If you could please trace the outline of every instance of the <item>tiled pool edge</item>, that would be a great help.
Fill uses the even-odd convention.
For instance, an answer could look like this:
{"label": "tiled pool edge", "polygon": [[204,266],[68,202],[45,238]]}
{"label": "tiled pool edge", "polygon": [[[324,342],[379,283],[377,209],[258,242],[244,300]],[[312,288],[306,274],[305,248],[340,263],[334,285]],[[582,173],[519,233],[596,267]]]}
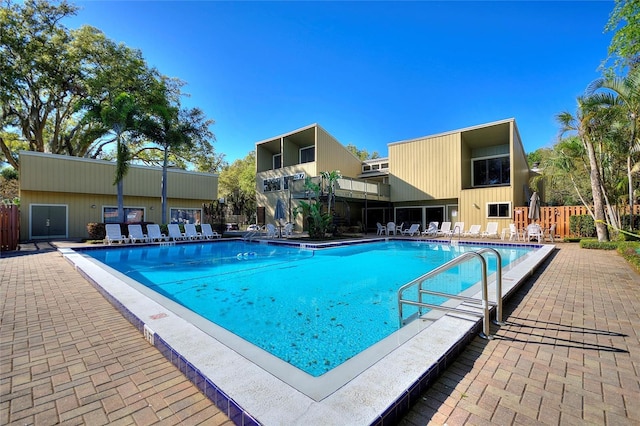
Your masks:
{"label": "tiled pool edge", "polygon": [[[481,321],[477,320],[464,335],[434,362],[430,366],[424,373],[401,393],[386,409],[378,411],[382,414],[370,417],[374,419],[370,424],[377,425],[388,424],[401,418],[409,409],[414,402],[437,378],[480,331],[481,327]],[[246,425],[261,424],[257,420],[217,386],[211,380],[170,345],[156,332],[154,336],[153,345],[169,360],[215,404],[237,425]],[[122,303],[105,289],[81,268],[75,265],[77,271],[86,279],[144,335],[145,322],[134,314]],[[532,270],[523,275],[519,281],[512,288],[505,288],[507,294],[511,293],[531,274]],[[532,268],[527,264],[520,266],[526,268]],[[544,258],[551,254],[552,250],[549,250]],[[73,264],[72,260],[67,257],[68,261]],[[534,266],[541,263],[540,259]]]}
{"label": "tiled pool edge", "polygon": [[[201,391],[212,403],[231,419],[235,425],[243,426],[262,425],[230,397],[228,396],[208,378],[167,343],[158,333],[154,333],[152,345]],[[71,259],[63,254],[71,252],[66,249],[59,249],[63,256],[76,270],[86,280],[119,312],[137,329],[144,339],[146,323],[135,315],[90,276],[82,268],[78,268]]]}

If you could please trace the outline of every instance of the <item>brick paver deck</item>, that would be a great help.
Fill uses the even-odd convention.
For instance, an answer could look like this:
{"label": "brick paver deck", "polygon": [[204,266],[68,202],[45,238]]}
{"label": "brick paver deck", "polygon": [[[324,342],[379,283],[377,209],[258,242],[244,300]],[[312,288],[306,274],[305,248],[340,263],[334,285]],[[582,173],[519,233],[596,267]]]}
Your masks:
{"label": "brick paver deck", "polygon": [[[507,325],[495,329],[499,338],[489,341],[477,338],[402,421],[401,425],[524,424],[640,424],[640,277],[614,252],[581,250],[576,245],[560,244],[559,248],[543,269],[530,278],[505,307]],[[0,424],[184,424],[231,425],[230,421],[166,360],[56,252],[39,250],[32,254],[0,258],[0,298],[2,321],[0,328]]]}
{"label": "brick paver deck", "polygon": [[558,244],[559,248],[543,269],[536,272],[505,306],[506,325],[494,329],[499,338],[489,341],[477,338],[446,372],[402,421],[401,425],[529,425],[640,425],[640,276],[615,252],[581,249],[575,244]]}
{"label": "brick paver deck", "polygon": [[0,259],[0,301],[2,322],[0,326],[0,424],[31,425],[76,424],[93,425],[116,424],[187,424],[232,425],[231,421],[152,346],[145,341],[139,332],[56,252],[48,251]]}

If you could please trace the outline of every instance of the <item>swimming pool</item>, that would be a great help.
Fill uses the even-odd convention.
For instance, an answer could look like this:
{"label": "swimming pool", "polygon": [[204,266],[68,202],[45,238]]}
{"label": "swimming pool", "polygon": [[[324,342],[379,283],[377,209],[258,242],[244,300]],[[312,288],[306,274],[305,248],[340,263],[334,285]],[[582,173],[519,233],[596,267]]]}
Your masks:
{"label": "swimming pool", "polygon": [[[465,252],[477,250],[478,246],[465,246],[413,241],[390,241],[317,250],[232,241],[213,244],[205,243],[163,247],[153,246],[92,250],[89,255],[164,296],[313,376],[320,376],[398,330],[397,291],[399,287]],[[429,289],[450,294],[460,294],[478,282],[480,275],[480,262],[468,262],[429,281]],[[532,249],[520,248],[499,248],[505,267]],[[433,296],[424,301],[437,304],[444,303],[447,299]],[[495,257],[489,257],[489,274],[495,272]]]}
{"label": "swimming pool", "polygon": [[[251,344],[121,273],[87,256],[91,250],[78,252],[61,250],[66,258],[142,331],[143,326],[155,340],[149,340],[227,414],[239,423],[250,424],[253,418],[264,424],[329,424],[373,424],[378,419],[393,419],[398,407],[407,405],[437,374],[464,346],[479,331],[477,318],[467,318],[463,315],[441,315],[410,323],[319,377],[313,377]],[[503,270],[503,294],[511,293],[552,251],[554,246],[544,245],[513,262]],[[403,269],[396,258],[388,257],[368,268],[359,267],[375,276]],[[181,250],[173,260],[184,259],[186,263],[180,270],[181,278],[190,268],[188,260],[201,244],[195,243],[161,248]],[[471,243],[437,248],[439,252],[470,249],[480,247]],[[236,263],[251,259],[251,251],[243,251]],[[323,281],[320,273],[314,273],[305,280],[312,282]],[[274,242],[251,246],[274,250]],[[478,287],[473,286],[464,292],[477,297]],[[511,257],[517,246],[504,244]],[[325,250],[301,253],[302,257],[315,253],[315,257]],[[143,260],[139,251],[126,256]],[[428,242],[420,241],[423,250],[430,246]],[[331,280],[341,274],[332,273]],[[356,251],[365,247],[353,246]]]}

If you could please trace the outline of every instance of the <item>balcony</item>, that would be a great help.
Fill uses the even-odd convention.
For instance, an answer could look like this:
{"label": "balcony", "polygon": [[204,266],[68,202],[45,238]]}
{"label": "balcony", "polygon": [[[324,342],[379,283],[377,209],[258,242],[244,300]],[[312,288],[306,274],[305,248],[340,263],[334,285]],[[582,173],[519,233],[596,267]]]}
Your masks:
{"label": "balcony", "polygon": [[[344,177],[337,180],[336,191],[336,197],[348,199],[370,200],[381,201],[390,201],[390,185],[376,182],[371,182],[364,180]],[[292,198],[304,199],[314,196],[312,192],[306,189],[304,180],[298,180],[288,183]],[[327,182],[319,176],[311,178],[312,182],[319,185],[321,189],[320,196],[326,196],[328,192],[327,189]]]}

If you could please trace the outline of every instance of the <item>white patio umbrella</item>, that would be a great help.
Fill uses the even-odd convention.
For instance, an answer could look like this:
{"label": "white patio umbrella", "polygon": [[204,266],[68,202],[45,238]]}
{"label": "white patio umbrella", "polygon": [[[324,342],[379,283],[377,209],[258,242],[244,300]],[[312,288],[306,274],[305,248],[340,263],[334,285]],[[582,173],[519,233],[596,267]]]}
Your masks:
{"label": "white patio umbrella", "polygon": [[531,220],[535,221],[540,220],[540,200],[539,196],[537,192],[533,192],[533,193],[530,199],[529,208],[528,218]]}

